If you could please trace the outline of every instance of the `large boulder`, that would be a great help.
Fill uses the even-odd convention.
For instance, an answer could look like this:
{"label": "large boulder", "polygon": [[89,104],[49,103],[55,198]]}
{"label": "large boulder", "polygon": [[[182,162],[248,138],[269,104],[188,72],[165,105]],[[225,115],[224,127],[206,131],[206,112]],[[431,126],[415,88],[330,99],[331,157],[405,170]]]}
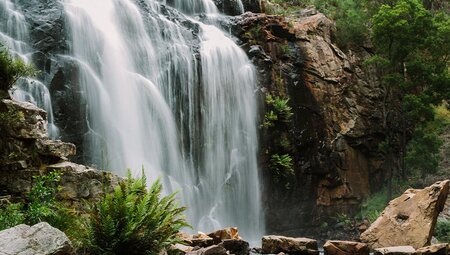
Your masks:
{"label": "large boulder", "polygon": [[281,236],[270,235],[262,237],[262,254],[277,254],[282,252],[292,254],[300,254],[317,255],[319,254],[317,245],[317,241],[312,239],[306,238],[297,238]]}
{"label": "large boulder", "polygon": [[225,240],[224,240],[218,245],[221,247],[222,247],[228,251],[232,254],[239,255],[248,255],[250,251],[249,244],[249,243],[243,240],[229,239]]}
{"label": "large boulder", "polygon": [[361,242],[343,241],[330,240],[326,242],[324,246],[323,245],[325,255],[369,255],[369,249],[367,245],[368,244],[360,243]]}
{"label": "large boulder", "polygon": [[405,246],[412,246],[415,248],[420,248],[429,244],[431,239],[438,216],[443,208],[449,192],[449,180],[441,181],[423,189],[408,189],[399,197],[391,201],[380,216],[366,231],[361,234],[361,240],[369,245],[373,248],[377,248],[402,245]]}
{"label": "large boulder", "polygon": [[5,255],[68,255],[75,254],[71,242],[65,234],[59,230],[49,225],[48,223],[43,222],[33,226],[23,225],[23,224],[0,232],[0,254]]}
{"label": "large boulder", "polygon": [[0,121],[8,124],[4,126],[0,126],[0,130],[3,136],[4,135],[22,139],[35,139],[47,137],[47,113],[43,110],[32,104],[27,102],[22,102],[6,99],[0,103]]}

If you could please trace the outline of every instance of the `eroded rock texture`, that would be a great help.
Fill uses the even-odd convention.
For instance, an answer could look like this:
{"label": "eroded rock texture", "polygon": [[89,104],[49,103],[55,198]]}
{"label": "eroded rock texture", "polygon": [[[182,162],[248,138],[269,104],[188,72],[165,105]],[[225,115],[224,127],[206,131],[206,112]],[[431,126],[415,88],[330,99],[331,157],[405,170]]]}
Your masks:
{"label": "eroded rock texture", "polygon": [[437,218],[443,208],[449,192],[449,185],[450,181],[446,181],[438,182],[424,189],[408,189],[399,197],[391,201],[379,217],[361,236],[362,241],[369,244],[373,248],[379,248],[400,245],[411,246],[417,249],[430,244]]}
{"label": "eroded rock texture", "polygon": [[67,161],[69,157],[75,155],[76,151],[75,145],[57,140],[49,140],[47,133],[47,116],[46,112],[30,103],[7,100],[1,100],[0,105],[0,195],[14,195],[19,198],[26,194],[33,185],[33,176],[44,174],[54,171],[58,171],[62,173],[61,184],[62,188],[58,194],[61,199],[76,208],[83,206],[82,200],[98,200],[102,195],[106,187],[113,187],[119,182],[119,178],[111,173],[101,171]]}
{"label": "eroded rock texture", "polygon": [[[371,54],[363,47],[343,52],[333,43],[334,23],[313,9],[301,10],[296,17],[287,18],[262,14],[247,13],[237,18],[235,33],[242,41],[242,45],[258,69],[262,114],[267,107],[263,98],[268,94],[289,98],[289,105],[292,109],[293,116],[291,121],[268,130],[261,127],[261,159],[264,177],[266,214],[268,230],[277,233],[288,234],[310,234],[320,228],[318,219],[334,215],[338,212],[350,214],[355,213],[362,199],[369,195],[371,186],[376,188],[386,177],[382,170],[383,158],[378,151],[378,145],[384,138],[381,123],[381,93],[378,83],[362,65],[362,59]],[[286,177],[279,182],[270,168],[272,154],[281,151],[292,156],[295,175]]]}
{"label": "eroded rock texture", "polygon": [[4,230],[0,232],[0,254],[7,255],[29,255],[33,254],[46,255],[70,255],[75,254],[71,241],[68,238],[64,233],[44,222],[31,226],[22,224],[9,229]]}

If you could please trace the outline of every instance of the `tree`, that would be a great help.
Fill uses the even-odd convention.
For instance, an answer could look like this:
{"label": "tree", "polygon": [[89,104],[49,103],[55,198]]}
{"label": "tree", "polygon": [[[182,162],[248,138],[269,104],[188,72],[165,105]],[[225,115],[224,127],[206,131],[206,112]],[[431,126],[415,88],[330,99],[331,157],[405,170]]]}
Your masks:
{"label": "tree", "polygon": [[[408,138],[417,130],[416,135],[420,135],[416,141],[424,142],[423,146],[414,146],[421,155],[421,160],[428,158],[433,158],[438,143],[431,137],[419,132],[427,122],[432,120],[434,116],[432,104],[437,104],[443,99],[448,98],[449,80],[448,70],[450,27],[448,15],[440,14],[433,16],[431,12],[427,10],[419,0],[398,0],[395,4],[387,5],[382,5],[372,19],[372,37],[376,50],[376,55],[367,61],[377,68],[380,82],[383,88],[384,99],[383,106],[383,125],[386,138],[381,147],[386,157],[386,162],[385,166],[390,180],[394,177],[395,168],[399,168],[402,177],[406,176],[404,160],[406,156]],[[401,161],[399,166],[394,165],[394,159],[396,151],[400,152]]]}
{"label": "tree", "polygon": [[0,99],[4,98],[9,96],[8,92],[17,81],[22,77],[31,76],[35,74],[35,69],[31,66],[26,64],[23,60],[19,59],[13,58],[6,47],[0,44]]}

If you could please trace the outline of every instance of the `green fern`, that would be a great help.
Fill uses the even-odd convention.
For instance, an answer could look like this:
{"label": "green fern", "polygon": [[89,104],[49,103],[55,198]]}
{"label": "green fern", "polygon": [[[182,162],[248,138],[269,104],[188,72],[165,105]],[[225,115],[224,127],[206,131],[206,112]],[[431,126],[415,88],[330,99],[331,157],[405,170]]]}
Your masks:
{"label": "green fern", "polygon": [[179,207],[176,201],[174,194],[161,198],[162,185],[158,179],[147,191],[145,175],[138,179],[133,179],[129,173],[128,178],[115,188],[111,194],[107,194],[103,199],[96,204],[94,204],[90,219],[85,224],[85,228],[87,232],[84,242],[87,254],[157,254],[163,249],[174,243],[181,242],[174,235],[182,228],[188,226],[184,218],[183,213],[186,207]]}

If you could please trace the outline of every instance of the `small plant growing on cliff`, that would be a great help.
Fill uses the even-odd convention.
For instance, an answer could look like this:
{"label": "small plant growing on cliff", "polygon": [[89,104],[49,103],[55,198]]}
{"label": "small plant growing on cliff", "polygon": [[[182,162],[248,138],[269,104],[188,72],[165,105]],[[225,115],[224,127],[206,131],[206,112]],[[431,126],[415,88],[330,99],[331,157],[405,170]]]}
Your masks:
{"label": "small plant growing on cliff", "polygon": [[172,244],[179,242],[175,235],[181,228],[188,226],[183,215],[185,208],[177,205],[174,194],[161,198],[162,186],[158,179],[147,191],[145,175],[141,178],[137,179],[132,178],[129,172],[128,178],[115,188],[111,194],[106,194],[104,198],[93,206],[90,218],[86,223],[86,228],[87,232],[84,241],[87,254],[159,254],[160,251]]}
{"label": "small plant growing on cliff", "polygon": [[293,115],[292,110],[292,108],[288,105],[289,99],[276,96],[271,96],[273,95],[268,94],[265,100],[266,104],[269,109],[266,113],[265,116],[262,126],[266,128],[270,127],[274,127],[277,121],[288,122],[290,121]]}
{"label": "small plant growing on cliff", "polygon": [[4,45],[0,44],[0,97],[6,97],[8,90],[12,88],[12,86],[16,83],[18,79],[23,78],[21,77],[31,76],[35,74],[35,70],[32,66],[28,65],[20,59],[16,59],[12,57],[8,50]]}
{"label": "small plant growing on cliff", "polygon": [[274,154],[271,156],[270,163],[270,168],[273,172],[275,176],[276,179],[282,179],[282,178],[294,175],[293,163],[291,162],[293,161],[292,157],[288,154],[284,154],[280,155],[278,154]]}

